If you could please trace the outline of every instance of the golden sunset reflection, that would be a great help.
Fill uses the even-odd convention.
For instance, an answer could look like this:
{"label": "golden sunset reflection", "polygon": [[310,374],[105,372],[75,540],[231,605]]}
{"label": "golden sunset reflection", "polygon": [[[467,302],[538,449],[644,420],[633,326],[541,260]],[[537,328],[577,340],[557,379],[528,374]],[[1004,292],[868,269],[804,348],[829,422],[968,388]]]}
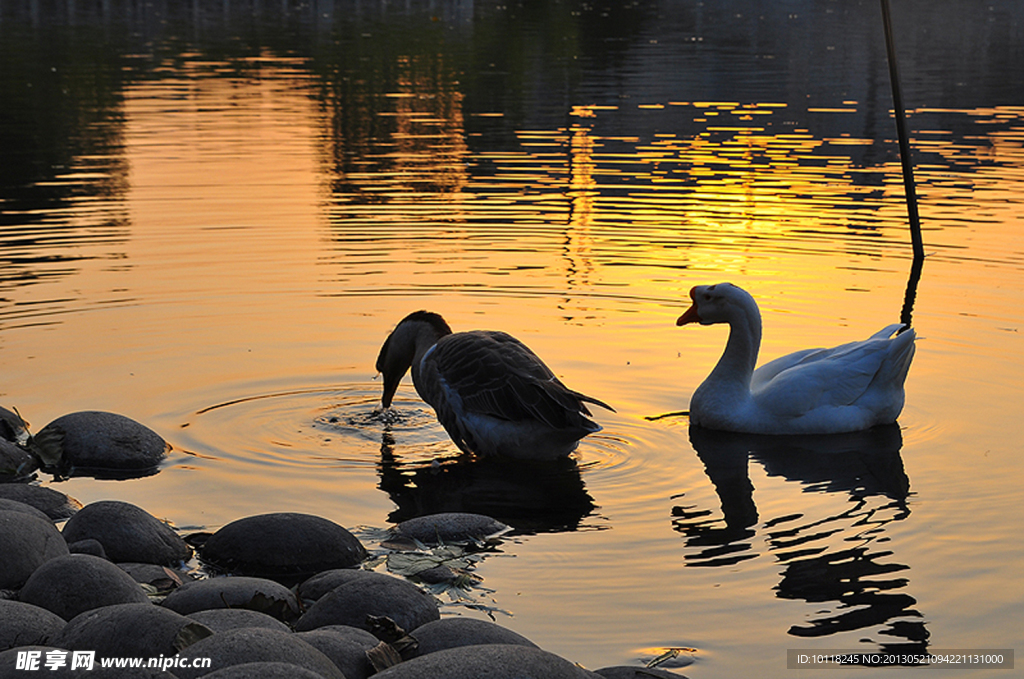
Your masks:
{"label": "golden sunset reflection", "polygon": [[[725,327],[675,326],[693,285],[729,280],[749,290],[759,302],[764,328],[760,362],[800,349],[858,340],[899,319],[911,263],[904,190],[883,72],[819,70],[806,43],[778,45],[731,34],[713,50],[702,37],[740,22],[705,4],[682,11],[664,31],[681,31],[686,40],[587,35],[594,27],[559,16],[554,6],[476,9],[475,19],[455,24],[441,9],[413,27],[352,16],[206,46],[203,30],[142,42],[76,95],[86,102],[43,129],[65,153],[20,151],[1,199],[5,273],[0,273],[0,405],[17,406],[37,430],[62,413],[90,409],[120,411],[158,430],[174,447],[170,463],[155,476],[116,483],[85,477],[40,481],[87,502],[119,498],[189,530],[211,530],[241,516],[271,511],[309,512],[345,525],[382,527],[409,516],[451,509],[499,514],[524,531],[479,568],[495,604],[515,614],[499,622],[593,669],[675,647],[697,649],[687,675],[720,678],[761,673],[764,657],[787,647],[978,647],[1023,644],[1011,607],[1019,607],[1021,447],[1014,436],[1024,374],[1020,329],[1024,313],[1024,106],[997,97],[945,99],[916,84],[909,119],[927,256],[913,312],[919,342],[898,427],[827,442],[700,435],[682,413],[726,345]],[[406,377],[396,396],[397,425],[372,417],[382,390],[373,363],[388,331],[416,308],[441,312],[455,330],[501,329],[523,339],[567,385],[615,406],[565,464],[533,474],[461,456]],[[857,65],[874,46],[861,32],[848,49]],[[65,94],[44,70],[33,85]],[[65,111],[46,99],[35,111]],[[650,49],[667,65],[651,71]],[[755,62],[772,77],[747,73]]]}

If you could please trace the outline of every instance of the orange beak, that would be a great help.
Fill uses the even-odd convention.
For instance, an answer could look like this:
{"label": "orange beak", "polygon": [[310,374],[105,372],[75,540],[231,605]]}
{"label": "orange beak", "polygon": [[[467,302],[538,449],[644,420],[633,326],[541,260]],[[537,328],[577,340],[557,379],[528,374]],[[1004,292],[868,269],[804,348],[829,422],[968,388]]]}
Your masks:
{"label": "orange beak", "polygon": [[697,305],[695,304],[676,320],[676,326],[682,326],[691,323],[698,323],[702,320],[698,314]]}

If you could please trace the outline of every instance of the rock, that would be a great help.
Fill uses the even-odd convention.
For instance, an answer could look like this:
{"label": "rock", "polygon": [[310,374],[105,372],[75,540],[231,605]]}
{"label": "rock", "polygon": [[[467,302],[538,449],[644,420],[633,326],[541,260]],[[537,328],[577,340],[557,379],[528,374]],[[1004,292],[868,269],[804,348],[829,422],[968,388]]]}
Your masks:
{"label": "rock", "polygon": [[196,642],[215,633],[211,629],[191,619],[147,602],[111,605],[83,612],[70,620],[55,643],[59,647],[71,650],[95,650],[98,658],[172,656]]}
{"label": "rock", "polygon": [[300,666],[319,675],[324,679],[346,679],[341,671],[322,653],[293,634],[261,628],[245,628],[218,633],[193,644],[179,654],[180,658],[211,658],[212,664],[211,668],[174,667],[175,674],[181,679],[192,679],[199,676],[207,676],[221,669],[249,663],[266,662],[281,662]]}
{"label": "rock", "polygon": [[188,617],[206,626],[215,632],[222,632],[235,629],[259,627],[287,632],[292,630],[283,622],[262,612],[246,609],[226,608],[197,611],[189,614]]}
{"label": "rock", "polygon": [[77,541],[68,544],[69,552],[73,554],[88,554],[109,560],[102,544],[97,540],[90,538]]}
{"label": "rock", "polygon": [[33,450],[40,459],[45,470],[63,473],[94,475],[98,477],[124,478],[147,475],[156,472],[159,465],[166,457],[169,446],[160,436],[147,427],[127,417],[113,413],[94,411],[83,411],[64,415],[51,422],[33,437]]}
{"label": "rock", "polygon": [[83,508],[67,521],[62,532],[66,541],[70,543],[91,538],[100,541],[109,559],[116,562],[136,562],[166,565],[174,565],[191,558],[192,550],[177,533],[166,524],[139,507],[125,502],[108,500],[91,503]]}
{"label": "rock", "polygon": [[52,523],[51,519],[42,511],[26,503],[10,499],[0,498],[0,511],[14,511],[21,512],[32,515]]}
{"label": "rock", "polygon": [[509,531],[510,527],[503,523],[485,515],[459,512],[447,512],[418,517],[401,522],[392,530],[397,536],[414,539],[428,545],[445,544],[480,540]]}
{"label": "rock", "polygon": [[283,621],[292,621],[298,617],[300,609],[295,595],[280,583],[268,579],[242,576],[218,577],[186,583],[167,596],[162,603],[164,607],[185,615],[204,610],[223,608],[242,608],[261,612]]}
{"label": "rock", "polygon": [[329,626],[319,629],[296,633],[297,637],[310,644],[326,655],[343,673],[347,679],[365,679],[376,672],[367,656],[367,652],[381,643],[370,633],[360,629],[342,626]]}
{"label": "rock", "polygon": [[243,664],[224,668],[203,676],[210,679],[324,679],[321,675],[308,669],[293,664],[269,661]]}
{"label": "rock", "polygon": [[7,600],[0,600],[0,651],[19,646],[51,644],[65,626],[66,621],[48,610],[22,602]]}
{"label": "rock", "polygon": [[69,554],[66,543],[51,521],[23,511],[9,511],[0,511],[0,589],[15,589],[21,587],[40,566],[51,560]]}
{"label": "rock", "polygon": [[68,519],[82,507],[81,503],[60,492],[39,486],[22,484],[0,484],[0,498],[14,500],[34,507],[45,513],[53,521]]}
{"label": "rock", "polygon": [[[80,676],[80,672],[72,672],[69,668],[70,663],[51,669],[46,665],[47,654],[51,652],[57,653],[60,658],[68,659],[69,655],[67,651],[53,646],[43,645],[29,645],[13,648],[0,652],[0,679],[28,679],[34,677],[45,677],[49,679],[69,679]],[[18,669],[19,654],[32,654],[32,660],[35,664],[35,669]]]}
{"label": "rock", "polygon": [[483,676],[489,679],[599,679],[599,675],[589,672],[554,654],[530,646],[489,644],[451,648],[415,658],[386,669],[375,675],[373,679],[420,679],[425,676],[434,679],[476,679]]}
{"label": "rock", "polygon": [[350,568],[342,568],[340,569],[333,569],[319,573],[308,579],[299,585],[298,594],[303,601],[315,601],[339,586],[361,577],[366,576],[376,577],[378,574],[366,570]]}
{"label": "rock", "polygon": [[109,561],[90,555],[78,554],[57,557],[47,561],[37,568],[28,579],[20,593],[21,601],[43,607],[68,621],[84,611],[120,603],[148,603],[148,597],[139,585],[127,574]]}
{"label": "rock", "polygon": [[607,679],[685,679],[682,675],[662,669],[628,666],[615,666],[596,670],[596,674]]}
{"label": "rock", "polygon": [[410,634],[418,643],[414,656],[425,655],[445,649],[471,645],[494,644],[507,644],[520,645],[538,648],[533,642],[513,631],[491,622],[477,619],[461,618],[445,618],[422,625]]}
{"label": "rock", "polygon": [[23,443],[28,437],[28,425],[17,413],[0,406],[0,439],[12,443]]}
{"label": "rock", "polygon": [[305,578],[325,570],[351,567],[362,561],[368,555],[362,545],[348,530],[333,522],[317,516],[295,513],[274,513],[243,518],[228,524],[210,536],[199,552],[203,561],[224,572],[243,575],[251,575],[292,581]]}
{"label": "rock", "polygon": [[306,631],[329,625],[341,624],[368,630],[372,629],[367,621],[367,615],[388,617],[407,632],[440,617],[438,607],[433,597],[425,594],[410,582],[382,574],[368,573],[368,577],[362,577],[336,588],[319,599],[298,621],[295,627],[297,631]]}
{"label": "rock", "polygon": [[[114,667],[104,668],[96,664],[92,670],[76,673],[76,679],[178,679],[173,673],[156,668],[118,668]],[[25,676],[20,679],[27,679]]]}
{"label": "rock", "polygon": [[155,564],[147,563],[121,562],[116,565],[127,573],[138,583],[151,586],[160,592],[168,592],[196,579],[190,573]]}
{"label": "rock", "polygon": [[0,437],[0,481],[6,482],[29,479],[37,468],[36,460],[29,451],[16,444]]}

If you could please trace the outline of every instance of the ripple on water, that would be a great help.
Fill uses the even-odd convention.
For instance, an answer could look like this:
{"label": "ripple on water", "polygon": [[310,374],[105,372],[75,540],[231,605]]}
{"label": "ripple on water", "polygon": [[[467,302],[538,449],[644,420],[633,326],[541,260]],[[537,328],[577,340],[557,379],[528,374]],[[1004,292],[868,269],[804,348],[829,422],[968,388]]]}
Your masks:
{"label": "ripple on water", "polygon": [[183,425],[186,441],[183,447],[199,454],[251,464],[294,466],[362,466],[378,464],[383,452],[418,458],[457,453],[430,409],[418,400],[400,392],[391,410],[380,411],[379,392],[364,385],[337,386],[290,390],[244,396],[199,409]]}

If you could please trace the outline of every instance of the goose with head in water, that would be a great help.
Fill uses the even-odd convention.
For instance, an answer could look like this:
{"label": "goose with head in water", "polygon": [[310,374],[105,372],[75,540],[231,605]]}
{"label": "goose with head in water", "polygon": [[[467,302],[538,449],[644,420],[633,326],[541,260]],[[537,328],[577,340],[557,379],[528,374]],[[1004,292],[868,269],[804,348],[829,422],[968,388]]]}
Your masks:
{"label": "goose with head in water", "polygon": [[382,408],[389,408],[401,379],[411,367],[414,386],[421,398],[433,407],[438,419],[456,445],[464,452],[527,459],[554,459],[566,456],[576,448],[580,439],[602,428],[591,419],[585,402],[613,410],[600,401],[567,388],[531,350],[513,336],[497,331],[475,331],[454,333],[439,314],[418,310],[403,319],[384,342],[375,366],[383,376]]}
{"label": "goose with head in water", "polygon": [[725,351],[710,375],[694,392],[690,406],[690,424],[717,430],[764,434],[824,434],[857,431],[895,422],[904,404],[904,384],[915,350],[915,331],[900,324],[890,325],[866,339],[826,349],[807,349],[778,358],[755,370],[762,330],[760,313],[753,296],[735,285],[725,283],[695,286],[689,293],[694,305],[677,320],[677,325],[726,323],[731,327]]}

